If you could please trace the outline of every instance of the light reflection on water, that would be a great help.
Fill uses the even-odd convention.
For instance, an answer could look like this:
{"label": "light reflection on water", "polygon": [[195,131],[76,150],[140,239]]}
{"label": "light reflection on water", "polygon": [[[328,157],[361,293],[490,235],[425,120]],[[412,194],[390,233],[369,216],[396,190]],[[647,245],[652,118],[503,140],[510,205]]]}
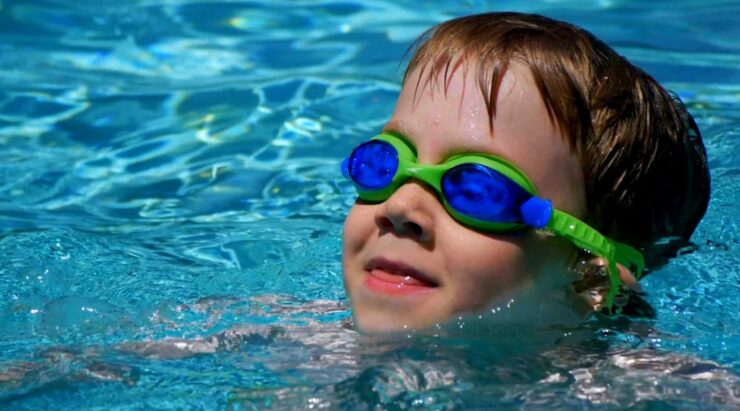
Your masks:
{"label": "light reflection on water", "polygon": [[[149,407],[319,408],[353,408],[588,407],[621,408],[637,406],[731,408],[739,403],[737,374],[740,367],[737,212],[740,112],[735,104],[740,93],[738,27],[729,16],[740,14],[738,2],[511,2],[462,1],[429,8],[410,2],[231,2],[218,4],[194,1],[64,2],[0,0],[0,254],[0,370],[0,407],[79,407],[83,404],[129,407],[134,401]],[[341,223],[354,195],[340,176],[338,162],[355,144],[378,130],[390,114],[402,72],[399,62],[413,38],[432,24],[454,15],[503,8],[540,12],[586,26],[683,96],[704,132],[713,176],[713,196],[709,211],[694,238],[695,248],[644,280],[659,316],[654,322],[616,323],[589,322],[579,329],[476,329],[471,318],[461,324],[480,333],[455,334],[455,326],[378,341],[359,336],[345,325],[349,317],[341,283]]]}

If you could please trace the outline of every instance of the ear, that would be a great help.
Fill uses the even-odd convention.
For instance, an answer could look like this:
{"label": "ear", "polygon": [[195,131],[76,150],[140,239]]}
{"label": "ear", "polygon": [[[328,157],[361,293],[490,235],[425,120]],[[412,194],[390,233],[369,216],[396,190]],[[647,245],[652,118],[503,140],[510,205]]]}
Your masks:
{"label": "ear", "polygon": [[636,292],[641,293],[643,292],[642,288],[638,281],[632,272],[632,271],[620,264],[616,264],[619,272],[620,280],[631,289]]}
{"label": "ear", "polygon": [[[643,292],[642,288],[632,271],[620,264],[617,264],[620,280],[627,286],[634,291],[639,293]],[[597,257],[590,260],[589,262],[596,265],[602,266],[606,265],[606,259],[599,257]]]}

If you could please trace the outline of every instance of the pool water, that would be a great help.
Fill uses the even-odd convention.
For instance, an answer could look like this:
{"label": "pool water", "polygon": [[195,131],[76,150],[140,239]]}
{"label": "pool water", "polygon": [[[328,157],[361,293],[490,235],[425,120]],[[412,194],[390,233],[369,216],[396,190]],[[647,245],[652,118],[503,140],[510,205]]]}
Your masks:
{"label": "pool water", "polygon": [[[0,0],[0,319],[0,409],[405,409],[532,408],[577,409],[735,409],[740,406],[740,240],[736,215],[740,214],[740,1],[445,1],[364,1]],[[690,248],[643,281],[658,318],[641,321],[593,319],[575,329],[534,329],[525,325],[494,326],[467,318],[432,331],[411,331],[387,338],[360,336],[353,329],[341,278],[341,224],[355,197],[337,165],[358,141],[374,135],[390,115],[403,71],[402,58],[410,43],[425,29],[450,17],[491,10],[536,12],[582,25],[683,97],[703,131],[712,173],[712,200]]]}

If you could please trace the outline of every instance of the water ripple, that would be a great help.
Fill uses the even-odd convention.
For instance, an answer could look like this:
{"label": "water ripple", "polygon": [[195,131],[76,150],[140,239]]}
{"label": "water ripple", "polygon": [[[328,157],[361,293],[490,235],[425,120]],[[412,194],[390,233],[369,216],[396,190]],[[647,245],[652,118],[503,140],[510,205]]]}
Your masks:
{"label": "water ripple", "polygon": [[[0,0],[0,255],[0,378],[0,408],[78,408],[83,403],[128,408],[136,401],[144,408],[240,407],[273,408],[604,408],[738,408],[739,330],[738,228],[740,56],[737,1],[517,1],[465,0],[447,2],[377,1],[244,1],[156,0],[118,1]],[[572,21],[593,31],[682,97],[698,121],[706,142],[713,183],[710,207],[689,248],[644,281],[658,320],[625,324],[590,322],[575,330],[497,329],[486,335],[460,335],[441,327],[433,338],[415,330],[388,340],[365,339],[349,328],[340,264],[342,219],[354,200],[353,188],[340,175],[339,163],[357,143],[379,131],[391,113],[404,66],[399,64],[410,43],[430,25],[458,15],[502,9],[536,12]],[[549,348],[539,351],[524,347],[544,343]]]}

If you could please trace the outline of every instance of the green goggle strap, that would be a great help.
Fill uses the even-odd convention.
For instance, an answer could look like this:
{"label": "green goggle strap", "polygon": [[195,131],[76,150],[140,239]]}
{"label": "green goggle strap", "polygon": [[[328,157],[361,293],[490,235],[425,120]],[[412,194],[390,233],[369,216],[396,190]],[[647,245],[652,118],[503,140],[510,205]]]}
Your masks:
{"label": "green goggle strap", "polygon": [[634,271],[636,278],[640,279],[645,264],[643,255],[631,246],[611,240],[604,236],[587,224],[572,216],[557,209],[553,209],[552,216],[546,227],[555,234],[567,239],[577,246],[594,255],[605,258],[607,262],[607,270],[610,280],[610,289],[607,295],[606,302],[607,309],[612,310],[614,298],[618,292],[621,281],[616,263],[618,263]]}

